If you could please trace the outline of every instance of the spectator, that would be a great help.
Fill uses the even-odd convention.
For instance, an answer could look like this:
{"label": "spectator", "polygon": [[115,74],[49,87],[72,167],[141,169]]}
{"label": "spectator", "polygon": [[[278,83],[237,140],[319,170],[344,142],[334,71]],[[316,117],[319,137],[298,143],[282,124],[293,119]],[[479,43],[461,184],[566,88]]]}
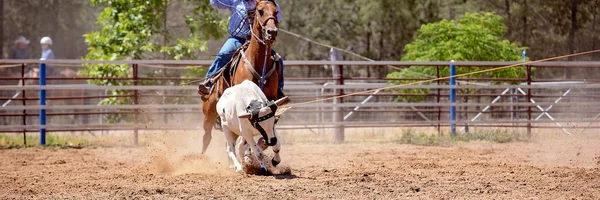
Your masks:
{"label": "spectator", "polygon": [[[42,50],[41,56],[40,60],[45,60],[54,59],[54,56],[51,46],[53,43],[51,38],[46,36],[46,37],[41,38],[40,42]],[[50,65],[46,65],[46,75],[49,76],[53,75],[53,73],[55,73],[53,69]]]}
{"label": "spectator", "polygon": [[53,43],[52,44],[52,39],[49,37],[42,37],[40,43],[42,48],[42,52],[41,59],[39,60],[43,60],[54,59],[54,55],[52,49],[50,48]]}
{"label": "spectator", "polygon": [[25,38],[26,37],[21,36],[16,40],[15,41],[15,46],[12,48],[11,49],[9,53],[8,59],[29,59],[29,54],[27,49],[26,48],[30,41]]}

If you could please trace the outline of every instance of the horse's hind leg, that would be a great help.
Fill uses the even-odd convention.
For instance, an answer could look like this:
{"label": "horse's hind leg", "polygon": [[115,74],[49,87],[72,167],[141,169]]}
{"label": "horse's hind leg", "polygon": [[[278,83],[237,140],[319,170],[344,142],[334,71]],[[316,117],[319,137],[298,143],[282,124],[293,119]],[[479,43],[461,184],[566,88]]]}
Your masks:
{"label": "horse's hind leg", "polygon": [[212,133],[213,126],[216,121],[217,116],[216,107],[216,101],[215,99],[211,97],[208,101],[204,102],[202,107],[203,107],[204,118],[203,123],[204,132],[203,141],[202,154],[205,154],[212,137],[211,133]]}

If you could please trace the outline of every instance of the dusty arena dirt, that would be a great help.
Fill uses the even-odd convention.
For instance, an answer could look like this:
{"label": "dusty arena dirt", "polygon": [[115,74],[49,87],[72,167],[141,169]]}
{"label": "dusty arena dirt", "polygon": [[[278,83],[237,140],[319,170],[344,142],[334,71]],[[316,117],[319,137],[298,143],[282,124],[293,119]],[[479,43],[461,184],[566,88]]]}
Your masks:
{"label": "dusty arena dirt", "polygon": [[559,137],[550,139],[540,139],[529,142],[498,144],[483,142],[473,142],[445,147],[424,147],[391,143],[354,143],[341,145],[310,143],[290,143],[282,145],[282,165],[291,167],[292,175],[260,176],[234,174],[228,166],[223,142],[216,139],[211,145],[211,152],[204,156],[199,155],[199,138],[175,141],[161,141],[136,148],[126,147],[69,149],[36,148],[0,150],[0,199],[110,199],[117,198],[138,199],[256,199],[260,198],[275,199],[398,199],[414,198],[437,199],[529,199],[600,199],[600,140],[568,137]]}

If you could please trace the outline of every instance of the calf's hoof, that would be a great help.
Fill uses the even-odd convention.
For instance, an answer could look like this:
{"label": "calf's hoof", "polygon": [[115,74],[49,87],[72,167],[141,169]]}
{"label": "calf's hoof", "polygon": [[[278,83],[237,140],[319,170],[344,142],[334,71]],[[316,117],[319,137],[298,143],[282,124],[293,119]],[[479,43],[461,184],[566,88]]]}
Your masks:
{"label": "calf's hoof", "polygon": [[268,176],[272,174],[266,169],[267,168],[262,167],[261,166],[260,172],[259,174],[263,176]]}
{"label": "calf's hoof", "polygon": [[279,163],[280,165],[280,162],[275,160],[275,159],[274,157],[271,161],[273,163],[271,163],[275,168]]}

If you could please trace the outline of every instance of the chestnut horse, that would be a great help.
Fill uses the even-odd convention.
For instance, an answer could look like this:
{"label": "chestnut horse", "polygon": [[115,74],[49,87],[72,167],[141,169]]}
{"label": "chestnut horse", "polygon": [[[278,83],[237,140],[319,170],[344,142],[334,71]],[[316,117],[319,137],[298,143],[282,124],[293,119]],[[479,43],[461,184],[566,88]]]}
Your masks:
{"label": "chestnut horse", "polygon": [[248,47],[245,51],[241,51],[242,57],[238,62],[238,66],[233,76],[226,80],[226,76],[222,75],[218,78],[212,89],[207,99],[202,105],[202,110],[204,115],[203,126],[204,130],[202,154],[204,154],[212,138],[211,132],[218,116],[216,109],[216,105],[220,96],[227,88],[241,83],[245,80],[249,80],[261,86],[261,78],[260,71],[265,76],[264,80],[264,84],[261,88],[268,100],[276,100],[278,89],[279,74],[281,70],[275,70],[274,61],[271,59],[272,55],[272,45],[277,35],[278,27],[277,14],[278,10],[274,0],[256,0],[257,2],[253,25],[251,30],[252,36]]}

